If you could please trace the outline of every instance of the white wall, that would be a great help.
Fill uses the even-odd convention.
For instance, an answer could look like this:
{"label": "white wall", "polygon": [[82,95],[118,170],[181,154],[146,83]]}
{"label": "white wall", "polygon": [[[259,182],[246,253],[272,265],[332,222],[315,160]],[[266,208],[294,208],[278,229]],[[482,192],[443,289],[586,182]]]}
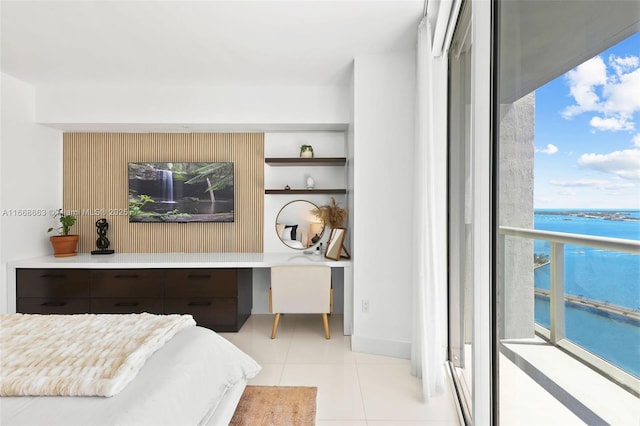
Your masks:
{"label": "white wall", "polygon": [[[499,226],[509,226],[532,229],[534,225],[534,151],[535,129],[535,91],[510,104],[500,105],[499,194]],[[499,337],[510,339],[535,337],[534,322],[534,267],[531,259],[534,248],[533,240],[521,238],[505,238],[505,257],[510,260],[503,265],[504,279],[499,281],[504,287],[499,288]]]}
{"label": "white wall", "polygon": [[[411,205],[414,78],[414,52],[362,57],[355,60],[353,85],[349,87],[261,88],[215,88],[201,89],[173,88],[158,90],[138,88],[103,88],[41,87],[37,88],[36,119],[37,123],[82,125],[93,123],[107,127],[113,124],[213,123],[246,125],[287,125],[308,126],[322,124],[343,126],[349,122],[346,154],[349,159],[348,183],[351,193],[338,201],[350,207],[348,238],[354,262],[355,332],[354,349],[405,357],[409,355],[410,327],[410,261],[408,241],[410,234],[411,213],[407,207]],[[33,116],[25,113],[20,120],[10,120],[23,123],[8,145],[3,131],[3,206],[30,199],[22,190],[4,191],[10,168],[4,168],[4,162],[10,161],[16,169],[17,159],[37,154],[32,160],[46,159],[28,182],[47,182],[42,185],[29,185],[29,191],[44,205],[54,209],[61,201],[61,133],[32,124]],[[47,224],[32,227],[22,240],[25,250],[12,250],[12,259],[49,253],[45,235]],[[268,289],[268,271],[256,270],[254,278],[254,313],[264,312],[267,306],[264,292]],[[34,109],[34,90],[24,87],[21,93]],[[7,243],[14,239],[3,222],[3,254]],[[277,214],[275,204],[265,201],[265,217]],[[360,309],[362,298],[370,301],[370,312],[364,315]],[[34,148],[43,139],[55,139],[56,143]],[[27,134],[41,132],[49,137],[28,138]],[[282,204],[290,200],[279,198],[277,203]],[[25,228],[13,227],[12,234]]]}
{"label": "white wall", "polygon": [[[412,224],[411,197],[412,193],[415,79],[415,55],[413,51],[386,55],[359,57],[355,60],[354,78],[353,195],[355,210],[352,217],[354,272],[354,333],[352,337],[352,350],[409,358],[410,352],[411,324],[411,256]],[[369,301],[369,313],[363,313],[362,300]]]}
{"label": "white wall", "polygon": [[348,94],[346,88],[335,86],[318,87],[314,86],[245,86],[241,87],[117,87],[113,88],[93,87],[38,87],[36,117],[37,123],[54,124],[72,123],[76,128],[83,124],[157,124],[170,123],[238,125],[246,127],[264,124],[324,124],[347,123],[349,118]]}
{"label": "white wall", "polygon": [[[344,132],[267,132],[265,136],[265,157],[298,157],[300,145],[304,144],[313,145],[315,157],[346,157],[345,136]],[[303,189],[308,175],[314,178],[317,189],[336,188],[347,188],[346,171],[345,166],[275,166],[265,165],[265,189],[284,189],[285,185],[289,185],[293,189]],[[300,199],[309,201],[318,206],[330,204],[332,194],[306,194],[302,195],[265,195],[264,230],[264,252],[285,252],[296,253],[300,251],[285,246],[276,235],[275,226],[277,216],[281,208],[289,202]],[[346,197],[341,194],[332,195],[341,207],[346,207]],[[329,233],[328,226],[320,242],[326,243]]]}
{"label": "white wall", "polygon": [[[306,129],[344,129],[351,113],[347,87],[334,86],[303,86],[183,87],[50,87],[42,86],[37,88],[36,122],[68,130],[91,131],[147,131],[151,129],[155,131],[256,131]],[[256,269],[254,273],[254,313],[268,313],[269,269]],[[291,200],[284,197],[276,199],[265,198],[265,231],[274,228],[274,221],[281,204]],[[269,234],[270,238],[265,238],[265,251],[293,251]],[[337,293],[341,291],[342,276],[333,278]],[[327,199],[315,197],[308,200],[323,204]],[[298,141],[288,140],[292,148],[299,149]],[[321,145],[317,145],[317,155],[331,155],[322,152]],[[342,308],[337,297],[334,304],[337,312]],[[190,128],[186,129],[174,124],[187,124]]]}
{"label": "white wall", "polygon": [[350,230],[347,234],[345,240],[346,247],[353,247],[353,237],[355,230],[353,227],[353,217],[355,216],[356,210],[354,203],[354,184],[354,167],[356,163],[354,155],[354,132],[355,86],[354,88],[355,76],[352,71],[348,93],[349,97],[349,104],[351,105],[350,118],[346,134],[346,155],[349,166],[347,172],[347,188],[349,188],[347,196],[347,206],[350,213],[347,226]]}
{"label": "white wall", "polygon": [[[346,157],[345,134],[341,131],[326,132],[317,130],[316,132],[265,132],[265,157],[298,157],[301,144],[313,145],[315,157]],[[286,167],[265,165],[265,189],[283,189],[287,184],[293,189],[302,189],[307,175],[312,175],[316,182],[316,188],[348,188],[345,166]],[[275,195],[267,194],[264,200],[264,242],[263,247],[265,252],[285,252],[295,256],[307,256],[303,251],[288,247],[277,237],[275,225],[278,214],[287,203],[297,200],[306,200],[318,206],[329,204],[331,194]],[[254,270],[253,313],[268,313],[269,269]],[[334,313],[343,313],[343,282],[342,270],[332,270],[332,281],[334,289]],[[337,194],[333,196],[341,207],[347,207],[346,195]],[[327,226],[320,242],[325,246],[331,229]]]}
{"label": "white wall", "polygon": [[8,312],[16,307],[7,307],[7,262],[24,258],[35,257],[52,253],[46,230],[57,223],[50,217],[50,211],[62,207],[62,132],[57,130],[34,124],[35,104],[35,88],[6,74],[1,74],[0,177],[0,276],[2,280],[0,284],[0,312]]}

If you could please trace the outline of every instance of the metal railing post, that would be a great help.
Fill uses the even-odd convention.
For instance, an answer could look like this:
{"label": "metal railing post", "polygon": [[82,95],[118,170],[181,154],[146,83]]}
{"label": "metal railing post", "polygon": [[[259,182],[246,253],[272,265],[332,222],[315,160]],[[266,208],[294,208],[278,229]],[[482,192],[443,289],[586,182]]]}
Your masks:
{"label": "metal railing post", "polygon": [[[585,363],[608,379],[637,395],[640,388],[640,380],[635,376],[625,371],[613,361],[605,359],[595,355],[565,337],[565,330],[564,253],[564,245],[591,247],[603,250],[640,255],[640,240],[621,239],[580,234],[575,234],[501,226],[499,231],[501,236],[507,236],[535,240],[550,241],[550,289],[549,293],[550,307],[550,322],[549,331],[541,325],[536,323],[534,327],[537,333],[547,339],[555,346],[561,348]],[[567,300],[571,303],[583,304],[588,300],[588,305],[607,312],[612,311],[612,306],[604,301],[585,299],[578,295],[567,295]],[[617,306],[613,313],[629,318],[639,318],[639,310]],[[509,253],[498,253],[498,262],[502,261],[506,265],[511,257]],[[537,289],[543,296],[547,294],[546,290]],[[499,245],[504,246],[504,241],[501,237]],[[504,268],[500,267],[499,271],[504,272]]]}
{"label": "metal railing post", "polygon": [[550,267],[551,271],[550,280],[550,339],[553,344],[565,338],[564,301],[564,243],[551,242],[550,259]]}

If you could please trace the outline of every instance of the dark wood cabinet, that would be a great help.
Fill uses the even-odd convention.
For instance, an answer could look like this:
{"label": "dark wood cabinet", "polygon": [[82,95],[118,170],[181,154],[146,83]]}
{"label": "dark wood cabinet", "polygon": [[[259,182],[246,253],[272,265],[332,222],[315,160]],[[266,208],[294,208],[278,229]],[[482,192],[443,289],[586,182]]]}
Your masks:
{"label": "dark wood cabinet", "polygon": [[238,269],[206,269],[192,270],[181,269],[168,271],[167,278],[166,295],[170,298],[179,297],[238,297],[237,274]]}
{"label": "dark wood cabinet", "polygon": [[16,273],[17,282],[21,284],[16,287],[17,304],[16,311],[22,313],[59,314],[86,313],[91,313],[90,296],[90,271],[86,270],[64,269],[18,269]]}
{"label": "dark wood cabinet", "polygon": [[90,298],[75,299],[69,298],[40,298],[35,297],[31,298],[17,298],[17,313],[57,314],[82,314],[91,312]]}
{"label": "dark wood cabinet", "polygon": [[168,271],[166,281],[165,313],[191,313],[198,324],[219,331],[237,331],[250,315],[252,304],[252,269],[219,268],[221,269],[176,269]]}
{"label": "dark wood cabinet", "polygon": [[91,270],[91,298],[107,298],[120,297],[129,298],[133,297],[158,298],[164,298],[163,274],[162,271],[151,269],[135,269],[125,270],[116,269],[112,270]]}
{"label": "dark wood cabinet", "polygon": [[103,313],[136,313],[147,312],[157,314],[192,314],[198,325],[218,331],[238,331],[250,315],[252,306],[252,269],[219,268],[199,269],[16,269],[17,312],[46,314]]}
{"label": "dark wood cabinet", "polygon": [[90,270],[62,269],[18,269],[16,273],[17,282],[23,283],[16,288],[16,295],[18,298],[25,297],[41,297],[45,298],[49,297],[62,298],[90,298]]}
{"label": "dark wood cabinet", "polygon": [[136,298],[91,298],[91,312],[97,314],[112,314],[135,313],[141,313],[145,312],[155,314],[165,314],[164,301],[162,298],[144,298],[138,297]]}

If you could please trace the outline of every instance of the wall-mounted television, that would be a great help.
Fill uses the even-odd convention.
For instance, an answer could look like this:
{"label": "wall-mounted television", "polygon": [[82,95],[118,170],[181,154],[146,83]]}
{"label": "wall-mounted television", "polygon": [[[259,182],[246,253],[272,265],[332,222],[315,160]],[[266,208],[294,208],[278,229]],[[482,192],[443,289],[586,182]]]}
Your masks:
{"label": "wall-mounted television", "polygon": [[234,165],[230,162],[128,162],[128,171],[129,222],[175,222],[179,223],[200,222],[234,222]]}

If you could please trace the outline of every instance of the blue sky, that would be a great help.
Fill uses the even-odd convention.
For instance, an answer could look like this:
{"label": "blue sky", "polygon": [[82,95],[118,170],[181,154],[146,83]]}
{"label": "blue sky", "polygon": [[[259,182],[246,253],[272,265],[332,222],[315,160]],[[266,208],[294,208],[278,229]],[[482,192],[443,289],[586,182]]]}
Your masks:
{"label": "blue sky", "polygon": [[629,38],[536,90],[535,137],[535,185],[534,208],[583,208],[640,209],[640,32]]}

